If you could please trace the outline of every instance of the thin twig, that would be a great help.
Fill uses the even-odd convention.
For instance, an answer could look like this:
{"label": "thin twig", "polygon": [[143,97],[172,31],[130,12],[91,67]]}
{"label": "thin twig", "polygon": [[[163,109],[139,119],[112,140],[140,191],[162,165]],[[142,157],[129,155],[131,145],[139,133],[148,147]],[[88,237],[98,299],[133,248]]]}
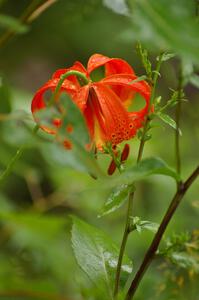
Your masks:
{"label": "thin twig", "polygon": [[125,228],[124,232],[120,249],[117,266],[116,273],[115,282],[114,293],[114,297],[116,297],[118,293],[119,288],[119,284],[121,271],[122,262],[127,241],[129,233],[130,233],[130,218],[132,211],[133,204],[134,192],[130,192],[129,195],[128,203],[128,207],[127,211]]}
{"label": "thin twig", "polygon": [[[19,18],[19,21],[23,24],[27,24],[32,22],[36,17],[40,15],[41,11],[42,12],[54,3],[55,3],[56,0],[52,1],[53,0],[32,0],[31,2]],[[10,29],[6,31],[5,32],[0,38],[0,47],[4,45],[6,43],[17,33],[15,32],[17,31]],[[39,13],[37,13],[38,11],[39,9]]]}
{"label": "thin twig", "polygon": [[177,191],[172,200],[167,211],[164,216],[157,232],[150,246],[147,251],[143,261],[132,282],[126,296],[125,300],[129,300],[133,299],[133,297],[139,285],[139,284],[145,273],[152,261],[157,250],[163,235],[166,229],[176,210],[184,196],[187,191],[199,175],[199,165],[192,173],[185,182],[180,184]]}
{"label": "thin twig", "polygon": [[6,167],[6,168],[0,176],[0,183],[1,183],[8,177],[11,172],[16,161],[19,160],[19,159],[23,153],[25,149],[25,145],[22,145],[16,152],[14,156],[12,158],[9,163]]}

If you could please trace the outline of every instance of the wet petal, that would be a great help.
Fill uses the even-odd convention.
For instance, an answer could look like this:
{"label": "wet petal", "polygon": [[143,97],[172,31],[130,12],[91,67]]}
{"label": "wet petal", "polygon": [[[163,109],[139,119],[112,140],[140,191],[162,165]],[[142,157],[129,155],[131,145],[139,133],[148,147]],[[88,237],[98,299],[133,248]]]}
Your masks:
{"label": "wet petal", "polygon": [[[118,96],[108,87],[104,85],[99,83],[92,84],[92,86],[98,102],[99,108],[97,109],[95,108],[100,116],[100,119],[97,114],[97,118],[100,128],[102,128],[103,135],[102,136],[104,142],[110,141],[114,145],[120,144],[123,140],[127,140],[136,134],[136,130],[133,125],[130,118],[130,114],[126,110],[123,104],[120,100]],[[92,98],[92,104],[93,102],[93,96]]]}
{"label": "wet petal", "polygon": [[119,75],[114,75],[107,77],[102,80],[101,79],[101,83],[110,85],[111,86],[116,86],[120,85],[124,87],[125,89],[129,88],[133,91],[138,93],[142,95],[146,102],[145,107],[142,109],[136,112],[131,112],[130,115],[134,125],[137,129],[143,126],[143,123],[148,112],[150,100],[151,93],[151,89],[147,82],[143,81],[131,82],[135,79],[134,76],[125,74],[121,74]]}
{"label": "wet petal", "polygon": [[[53,74],[52,79],[60,78],[60,76],[66,73],[66,72],[74,70],[74,71],[78,71],[82,73],[89,79],[88,73],[87,71],[82,64],[78,61],[76,61],[73,65],[72,67],[67,68],[63,69],[59,69]],[[67,77],[67,80],[71,81],[74,84],[78,87],[80,87],[79,81],[78,80],[76,76],[74,75]]]}
{"label": "wet petal", "polygon": [[127,74],[118,74],[120,75],[115,74],[117,75],[112,75],[105,78],[100,81],[102,83],[107,84],[113,86],[123,86],[127,88],[131,88],[134,92],[140,93],[145,99],[147,102],[147,104],[150,98],[151,90],[151,89],[147,82],[142,80],[143,81],[132,82],[137,78],[135,75]]}
{"label": "wet petal", "polygon": [[84,111],[86,107],[87,102],[89,93],[89,85],[85,85],[87,86],[84,86],[78,89],[77,90],[73,97],[73,99],[77,105],[80,109],[82,111]]}
{"label": "wet petal", "polygon": [[118,74],[122,73],[127,74],[134,74],[134,70],[132,68],[126,61],[119,58],[110,58],[106,56],[99,54],[95,54],[91,56],[88,62],[87,69],[87,70],[89,74],[98,67],[105,66],[105,76],[108,76],[114,74]]}

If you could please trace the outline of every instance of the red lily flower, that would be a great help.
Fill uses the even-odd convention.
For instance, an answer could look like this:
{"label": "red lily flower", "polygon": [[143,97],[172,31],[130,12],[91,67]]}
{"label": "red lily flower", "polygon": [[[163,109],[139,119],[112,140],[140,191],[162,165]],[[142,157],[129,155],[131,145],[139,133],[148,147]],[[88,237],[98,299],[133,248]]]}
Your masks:
{"label": "red lily flower", "polygon": [[[150,92],[150,86],[144,81],[134,81],[137,77],[129,64],[124,60],[117,58],[110,58],[99,54],[95,54],[90,57],[86,70],[80,62],[75,62],[72,67],[65,69],[60,69],[55,72],[50,80],[42,87],[37,91],[32,101],[32,113],[45,108],[46,106],[43,95],[48,90],[54,91],[60,79],[61,75],[69,71],[77,71],[83,73],[88,80],[87,85],[81,86],[76,76],[72,75],[66,78],[61,87],[60,93],[65,91],[76,104],[84,115],[92,142],[98,149],[102,150],[104,145],[109,141],[114,148],[118,144],[135,136],[138,129],[142,127],[149,108]],[[146,103],[144,108],[139,111],[133,112],[128,112],[127,108],[133,99],[135,93],[139,93],[144,98]],[[89,75],[97,68],[102,66],[105,68],[105,77],[101,80],[97,82],[92,82]],[[56,134],[56,129],[44,126],[40,126],[42,129],[51,134]],[[55,127],[59,127],[61,123],[60,119],[56,119],[52,121]]]}

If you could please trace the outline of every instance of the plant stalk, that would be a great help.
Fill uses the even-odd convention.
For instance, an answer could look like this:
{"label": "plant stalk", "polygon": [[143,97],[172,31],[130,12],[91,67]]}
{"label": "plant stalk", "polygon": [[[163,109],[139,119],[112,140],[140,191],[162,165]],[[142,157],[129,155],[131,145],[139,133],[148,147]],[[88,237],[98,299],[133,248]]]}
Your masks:
{"label": "plant stalk", "polygon": [[184,196],[187,191],[199,175],[199,165],[192,173],[184,183],[180,183],[178,187],[178,189],[173,198],[169,206],[169,207],[164,216],[157,232],[155,235],[153,240],[150,246],[147,251],[143,261],[132,282],[126,296],[125,300],[131,300],[135,294],[140,282],[142,279],[145,273],[152,261],[157,250],[163,235],[166,229],[176,210]]}
{"label": "plant stalk", "polygon": [[140,142],[140,146],[138,152],[137,162],[139,162],[141,160],[143,153],[144,147],[146,140],[146,134],[150,126],[150,122],[151,120],[149,116],[151,108],[154,102],[156,90],[157,82],[161,66],[162,62],[162,60],[164,53],[160,53],[158,61],[152,82],[152,93],[150,98],[150,102],[148,111],[148,115],[146,121],[144,125],[142,137]]}
{"label": "plant stalk", "polygon": [[130,233],[130,217],[132,212],[133,204],[134,192],[130,192],[129,195],[127,212],[126,217],[126,221],[125,228],[123,236],[120,250],[117,267],[115,281],[114,293],[114,297],[116,298],[118,293],[119,288],[119,284],[121,272],[122,262],[127,241],[129,233]]}
{"label": "plant stalk", "polygon": [[[116,300],[118,294],[120,277],[121,272],[122,262],[127,242],[129,233],[130,233],[129,227],[130,225],[130,217],[132,212],[133,204],[134,192],[133,192],[129,194],[128,205],[126,217],[126,222],[124,231],[121,245],[119,255],[116,272],[115,282],[114,293],[114,297]],[[140,143],[137,159],[137,164],[142,158],[145,142],[145,137],[150,125],[150,119],[149,115],[154,101],[157,83],[158,78],[162,61],[163,55],[165,53],[160,53],[159,57],[155,72],[154,73],[152,91],[148,110],[148,114],[144,127],[142,137]]]}

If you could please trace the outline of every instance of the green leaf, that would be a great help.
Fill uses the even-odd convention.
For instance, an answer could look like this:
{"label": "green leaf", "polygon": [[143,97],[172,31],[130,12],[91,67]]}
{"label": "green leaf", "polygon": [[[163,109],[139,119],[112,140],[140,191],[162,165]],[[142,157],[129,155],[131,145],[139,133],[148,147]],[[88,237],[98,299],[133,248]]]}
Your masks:
{"label": "green leaf", "polygon": [[113,212],[121,207],[128,199],[129,193],[132,191],[133,187],[125,184],[122,185],[120,185],[113,189],[107,200],[104,204],[101,214],[98,216],[101,217],[110,213]]}
{"label": "green leaf", "polygon": [[[42,153],[44,158],[51,164],[58,164],[58,165],[63,167],[67,166],[79,171],[88,173],[95,177],[99,177],[103,174],[100,168],[95,159],[90,153],[86,151],[81,147],[77,145],[73,145],[73,146],[72,150],[67,150],[61,145],[53,143],[43,143],[41,146]],[[48,153],[48,155],[45,154]]]}
{"label": "green leaf", "polygon": [[137,51],[141,58],[142,63],[147,75],[150,80],[152,80],[152,66],[148,56],[148,51],[145,49],[143,49],[141,43],[138,43],[137,46]]}
{"label": "green leaf", "polygon": [[131,231],[136,230],[140,233],[141,233],[141,231],[145,229],[150,231],[154,233],[156,233],[158,229],[159,225],[160,224],[148,221],[142,221],[139,217],[135,216],[137,217],[131,217],[132,222],[131,227]]}
{"label": "green leaf", "polygon": [[193,74],[190,78],[190,83],[197,88],[199,88],[199,75]]}
{"label": "green leaf", "polygon": [[145,75],[141,75],[143,76],[140,76],[135,79],[128,84],[131,84],[137,82],[142,81],[147,79],[147,76]]}
{"label": "green leaf", "polygon": [[159,224],[157,223],[152,222],[148,221],[141,221],[139,225],[141,228],[141,229],[145,229],[154,233],[156,233],[159,227]]}
{"label": "green leaf", "polygon": [[[160,112],[159,111],[156,115],[164,122],[170,126],[174,129],[177,130],[177,126],[175,120],[174,120],[168,115],[164,113]],[[180,134],[182,134],[180,128],[179,130]]]}
{"label": "green leaf", "polygon": [[[119,252],[119,248],[112,242],[110,237],[98,229],[75,217],[73,217],[72,236],[72,245],[74,252],[76,258],[79,265],[101,292],[102,297],[104,300],[103,295],[108,300],[113,299],[113,290],[115,274]],[[125,255],[123,260],[121,282],[123,284],[125,283],[129,273],[131,273],[132,269],[132,262]]]}
{"label": "green leaf", "polygon": [[[90,142],[90,138],[86,124],[82,114],[77,106],[67,94],[63,93],[60,97],[59,102],[54,105],[48,106],[44,109],[37,111],[35,115],[40,125],[46,126],[52,129],[56,129],[58,137],[63,140],[68,139],[76,144],[80,145],[84,148]],[[53,119],[58,118],[62,120],[62,125],[57,129],[53,124]],[[66,131],[69,126],[71,130]]]}
{"label": "green leaf", "polygon": [[8,29],[20,34],[25,33],[28,31],[28,26],[23,24],[17,19],[13,17],[6,15],[0,14],[0,27]]}
{"label": "green leaf", "polygon": [[87,127],[83,116],[76,104],[74,103],[68,95],[64,93],[65,94],[62,94],[60,98],[60,103],[62,107],[62,104],[65,111],[62,116],[62,125],[60,129],[59,128],[59,133],[64,135],[65,137],[66,131],[67,125],[71,125],[73,129],[69,134],[68,132],[68,136],[72,141],[77,143],[84,147],[90,142],[90,139]]}
{"label": "green leaf", "polygon": [[[173,53],[164,53],[161,58],[161,61],[166,61],[174,57],[176,55]],[[158,55],[157,60],[159,60],[159,56]]]}
{"label": "green leaf", "polygon": [[[101,176],[102,172],[93,154],[86,150],[86,146],[90,141],[88,130],[86,126],[85,121],[82,114],[78,108],[67,94],[62,94],[60,99],[56,106],[54,105],[41,110],[36,114],[36,118],[38,118],[40,124],[53,128],[52,121],[54,118],[58,118],[62,120],[62,124],[60,128],[56,128],[57,132],[56,137],[59,143],[48,145],[42,145],[42,151],[45,157],[51,162],[55,162],[63,166],[68,166],[80,171],[86,172],[90,174],[95,178]],[[72,145],[72,150],[66,150],[61,144],[66,140],[70,141]],[[68,125],[73,130],[67,131]],[[46,157],[46,152],[48,152],[48,157]],[[50,155],[51,159],[48,159]]]}
{"label": "green leaf", "polygon": [[107,183],[110,187],[111,185],[115,186],[118,184],[125,184],[129,185],[133,183],[134,182],[142,180],[147,178],[148,176],[157,174],[169,176],[173,178],[178,181],[180,180],[180,176],[161,159],[159,158],[155,158],[151,158],[143,159],[142,161],[135,165],[127,169],[122,173],[120,175],[116,176],[108,181],[107,179]]}
{"label": "green leaf", "polygon": [[197,257],[185,252],[172,252],[169,257],[172,262],[173,263],[182,268],[189,269],[191,269],[198,273],[199,273],[199,261],[198,257]]}

